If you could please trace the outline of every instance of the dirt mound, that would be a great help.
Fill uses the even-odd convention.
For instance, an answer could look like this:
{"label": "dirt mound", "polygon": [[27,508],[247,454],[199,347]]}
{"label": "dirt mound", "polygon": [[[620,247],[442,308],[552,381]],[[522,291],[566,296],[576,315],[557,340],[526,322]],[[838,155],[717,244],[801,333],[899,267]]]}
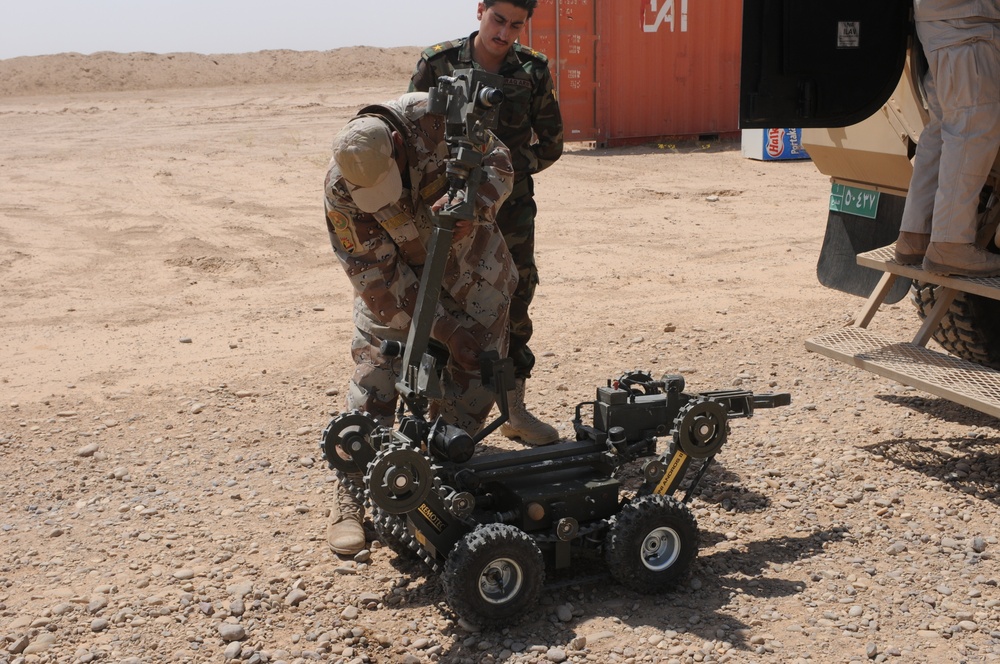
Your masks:
{"label": "dirt mound", "polygon": [[193,53],[156,54],[140,52],[128,53],[100,52],[88,55],[71,53],[0,60],[0,97],[53,94],[174,88],[217,87],[282,83],[308,83],[345,80],[404,79],[409,76],[420,52],[420,47],[377,48],[361,46],[322,51],[274,50],[240,54],[205,55]]}

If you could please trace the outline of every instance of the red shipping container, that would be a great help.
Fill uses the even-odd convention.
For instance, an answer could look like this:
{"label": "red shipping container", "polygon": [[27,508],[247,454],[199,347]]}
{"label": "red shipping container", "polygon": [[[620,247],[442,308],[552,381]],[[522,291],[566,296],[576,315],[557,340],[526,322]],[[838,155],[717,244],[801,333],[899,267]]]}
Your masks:
{"label": "red shipping container", "polygon": [[540,0],[523,38],[524,43],[546,54],[555,79],[568,141],[596,141],[600,146],[641,142],[666,137],[737,135],[738,130],[742,0]]}

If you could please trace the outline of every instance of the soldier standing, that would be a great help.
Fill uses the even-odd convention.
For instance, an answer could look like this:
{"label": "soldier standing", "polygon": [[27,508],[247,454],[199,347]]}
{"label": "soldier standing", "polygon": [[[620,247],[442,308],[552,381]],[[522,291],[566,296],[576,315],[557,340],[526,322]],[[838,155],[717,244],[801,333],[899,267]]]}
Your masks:
{"label": "soldier standing", "polygon": [[[426,93],[409,93],[395,101],[365,108],[334,138],[333,155],[324,185],[326,224],[334,251],[351,281],[355,294],[353,318],[356,327],[351,350],[356,367],[348,387],[347,408],[369,412],[383,427],[393,425],[397,399],[396,384],[403,359],[383,356],[379,350],[382,340],[405,341],[410,327],[433,226],[434,213],[448,203],[447,161],[450,155],[443,117],[428,114]],[[480,382],[478,356],[487,349],[506,354],[509,324],[508,311],[517,278],[514,263],[495,222],[496,213],[509,193],[514,176],[508,151],[494,136],[484,148],[483,181],[477,189],[476,220],[457,222],[431,331],[432,339],[447,347],[450,356],[442,378],[443,400],[431,405],[432,412],[473,435],[482,428],[494,404],[494,393]],[[352,556],[365,546],[363,506],[351,490],[338,482],[336,504],[327,536],[333,552]],[[346,479],[360,488],[361,477],[348,475]]]}
{"label": "soldier standing", "polygon": [[536,359],[528,346],[533,329],[528,310],[539,279],[534,257],[535,204],[532,175],[550,166],[561,156],[563,147],[563,125],[554,87],[545,56],[516,42],[537,5],[537,0],[484,0],[478,3],[479,30],[468,37],[432,46],[424,51],[411,78],[410,90],[426,91],[436,86],[439,76],[451,76],[456,69],[477,68],[503,76],[505,99],[501,107],[497,135],[510,150],[515,174],[513,191],[497,216],[497,222],[517,266],[518,282],[510,307],[510,355],[515,366],[515,389],[509,394],[510,420],[499,429],[507,437],[520,439],[528,445],[544,445],[558,441],[559,435],[555,428],[535,417],[525,406],[525,380],[530,377]]}
{"label": "soldier standing", "polygon": [[965,276],[1000,276],[1000,257],[976,246],[977,212],[981,191],[1000,147],[1000,2],[996,0],[913,0],[916,30],[928,63],[928,70],[923,80],[929,111],[929,121],[920,136],[895,252],[896,261],[905,264],[921,264],[927,272]]}

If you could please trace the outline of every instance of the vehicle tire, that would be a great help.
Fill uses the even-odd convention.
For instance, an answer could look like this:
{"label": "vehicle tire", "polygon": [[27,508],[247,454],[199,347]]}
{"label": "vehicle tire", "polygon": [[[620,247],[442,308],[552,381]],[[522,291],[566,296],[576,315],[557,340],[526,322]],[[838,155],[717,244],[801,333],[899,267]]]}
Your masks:
{"label": "vehicle tire", "polygon": [[446,599],[453,610],[461,617],[481,627],[493,627],[507,625],[525,616],[538,600],[545,574],[543,556],[536,542],[522,530],[507,524],[486,524],[467,534],[455,544],[445,564],[442,579]]}
{"label": "vehicle tire", "polygon": [[694,516],[686,505],[671,497],[656,495],[646,495],[627,505],[615,516],[604,543],[605,560],[613,577],[624,586],[645,594],[657,593],[672,589],[684,578],[697,554],[699,543],[699,533]]}
{"label": "vehicle tire", "polygon": [[[960,291],[932,337],[947,351],[957,357],[1000,370],[1000,301]],[[910,296],[922,320],[929,314],[936,300],[937,285],[914,281],[911,286]]]}
{"label": "vehicle tire", "polygon": [[412,560],[420,560],[418,554],[409,546],[408,542],[412,536],[407,531],[405,517],[387,513],[377,506],[373,505],[371,509],[371,518],[374,529],[380,542],[403,559]]}

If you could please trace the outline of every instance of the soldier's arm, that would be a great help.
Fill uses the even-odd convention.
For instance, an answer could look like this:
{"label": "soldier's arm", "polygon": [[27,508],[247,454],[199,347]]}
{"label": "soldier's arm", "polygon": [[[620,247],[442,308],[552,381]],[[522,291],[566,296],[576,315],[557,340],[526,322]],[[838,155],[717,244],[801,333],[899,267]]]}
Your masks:
{"label": "soldier's arm", "polygon": [[[419,287],[419,278],[408,264],[401,260],[396,245],[373,217],[358,210],[350,201],[341,199],[328,188],[325,203],[327,227],[333,248],[355,291],[379,323],[393,329],[404,330],[411,324]],[[446,345],[460,324],[438,303],[431,335]]]}
{"label": "soldier's arm", "polygon": [[373,217],[358,210],[352,202],[328,195],[325,202],[327,227],[333,248],[357,296],[361,297],[380,324],[396,329],[404,329],[409,325],[419,283],[417,276],[410,267],[400,259],[396,246]]}
{"label": "soldier's arm", "polygon": [[434,74],[432,69],[426,58],[421,57],[418,61],[410,80],[408,92],[425,92],[435,85]]}
{"label": "soldier's arm", "polygon": [[491,131],[488,141],[484,148],[485,154],[482,167],[484,178],[477,190],[476,203],[477,210],[483,219],[494,222],[497,212],[512,191],[514,178],[514,173],[509,150]]}
{"label": "soldier's arm", "polygon": [[538,162],[537,171],[541,171],[550,166],[561,157],[563,149],[563,125],[559,106],[556,96],[552,79],[549,70],[545,67],[544,74],[537,83],[531,106],[532,128],[537,137],[537,141],[532,147]]}

